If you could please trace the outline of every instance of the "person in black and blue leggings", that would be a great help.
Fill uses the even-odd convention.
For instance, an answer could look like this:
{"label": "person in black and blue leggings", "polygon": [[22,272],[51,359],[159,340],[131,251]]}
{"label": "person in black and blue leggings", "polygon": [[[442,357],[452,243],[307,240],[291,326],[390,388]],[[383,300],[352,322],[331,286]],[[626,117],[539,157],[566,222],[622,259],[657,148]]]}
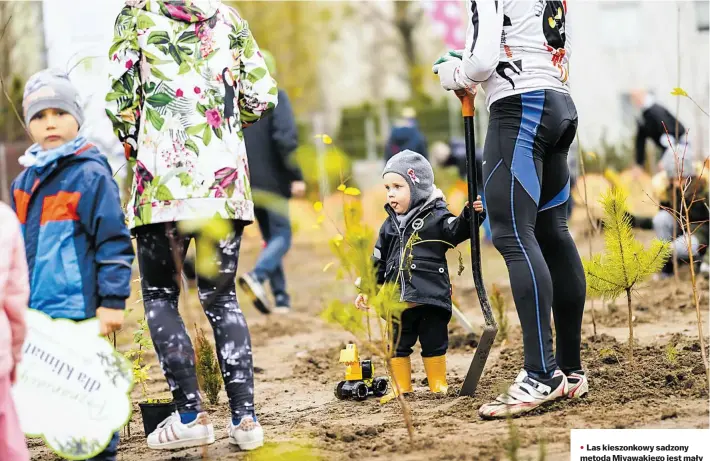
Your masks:
{"label": "person in black and blue leggings", "polygon": [[[587,378],[582,368],[580,353],[581,331],[586,285],[582,263],[567,226],[567,205],[570,195],[570,176],[567,163],[567,156],[578,126],[577,112],[568,87],[569,16],[567,3],[561,1],[535,2],[516,0],[496,2],[478,2],[469,0],[469,21],[466,49],[447,53],[433,67],[445,89],[474,91],[479,82],[483,84],[490,113],[483,163],[484,191],[494,244],[506,261],[512,290],[523,333],[524,365],[513,384],[492,402],[482,406],[478,413],[486,419],[527,412],[546,402],[562,398],[582,396],[588,392]],[[554,350],[550,311],[554,314],[556,342]]]}

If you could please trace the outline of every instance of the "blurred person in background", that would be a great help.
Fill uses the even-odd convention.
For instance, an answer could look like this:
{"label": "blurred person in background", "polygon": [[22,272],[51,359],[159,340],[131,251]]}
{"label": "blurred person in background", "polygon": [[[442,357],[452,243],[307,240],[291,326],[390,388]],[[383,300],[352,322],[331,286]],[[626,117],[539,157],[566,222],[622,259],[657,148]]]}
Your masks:
{"label": "blurred person in background", "polygon": [[[655,97],[651,93],[641,89],[633,90],[631,97],[632,102],[639,112],[637,123],[637,130],[635,144],[635,163],[632,168],[636,176],[646,169],[646,140],[650,139],[662,152],[660,159],[656,166],[657,170],[661,172],[675,171],[675,160],[674,148],[680,156],[685,156],[692,159],[692,151],[686,136],[686,127],[679,121],[664,107],[657,103]],[[676,140],[676,122],[678,126]]]}
{"label": "blurred person in background", "polygon": [[385,147],[385,153],[384,157],[385,163],[393,156],[399,152],[405,150],[411,150],[419,153],[427,159],[429,159],[427,141],[424,135],[419,128],[416,117],[416,111],[410,107],[405,107],[402,111],[400,116],[394,123],[388,140]]}
{"label": "blurred person in background", "polygon": [[[278,106],[258,122],[245,129],[244,133],[255,207],[255,216],[266,245],[260,255],[253,269],[239,278],[240,285],[250,296],[256,308],[263,313],[289,313],[291,305],[290,297],[287,291],[283,260],[290,248],[292,239],[292,232],[288,206],[288,200],[292,197],[302,198],[307,190],[301,169],[296,163],[294,154],[298,145],[298,132],[296,122],[289,99],[285,91],[278,89]],[[276,70],[275,60],[270,52],[261,50],[270,74],[275,76]],[[268,280],[273,294],[275,307],[271,306],[263,284]]]}

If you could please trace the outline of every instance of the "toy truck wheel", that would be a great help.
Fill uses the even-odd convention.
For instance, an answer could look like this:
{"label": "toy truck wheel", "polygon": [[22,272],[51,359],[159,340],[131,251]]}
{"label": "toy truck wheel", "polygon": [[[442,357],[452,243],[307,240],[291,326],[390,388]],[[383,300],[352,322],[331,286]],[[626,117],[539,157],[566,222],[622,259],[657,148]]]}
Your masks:
{"label": "toy truck wheel", "polygon": [[361,401],[366,399],[369,392],[367,385],[363,382],[357,382],[353,387],[351,393],[352,398],[358,401]]}
{"label": "toy truck wheel", "polygon": [[345,385],[345,381],[340,381],[337,385],[334,392],[337,399],[342,400],[346,399],[349,397],[343,393],[343,386]]}
{"label": "toy truck wheel", "polygon": [[372,387],[374,395],[378,397],[384,396],[387,393],[388,385],[387,379],[382,377],[374,378]]}

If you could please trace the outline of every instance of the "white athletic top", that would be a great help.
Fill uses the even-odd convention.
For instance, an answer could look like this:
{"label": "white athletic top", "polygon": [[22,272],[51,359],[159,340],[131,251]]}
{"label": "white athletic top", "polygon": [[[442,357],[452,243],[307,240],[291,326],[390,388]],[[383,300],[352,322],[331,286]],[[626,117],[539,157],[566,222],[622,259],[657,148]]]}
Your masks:
{"label": "white athletic top", "polygon": [[508,96],[541,89],[551,89],[568,93],[568,61],[570,54],[569,17],[567,10],[567,1],[525,0],[467,0],[469,21],[462,66],[455,76],[456,82],[469,88],[480,82],[486,94],[486,103],[489,108],[493,102]]}

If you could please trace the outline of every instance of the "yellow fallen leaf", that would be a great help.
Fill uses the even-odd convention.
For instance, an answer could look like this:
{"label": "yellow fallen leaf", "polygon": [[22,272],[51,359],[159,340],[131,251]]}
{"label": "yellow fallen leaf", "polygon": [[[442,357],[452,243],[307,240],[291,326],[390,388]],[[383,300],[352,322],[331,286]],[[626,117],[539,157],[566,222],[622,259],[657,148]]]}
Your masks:
{"label": "yellow fallen leaf", "polygon": [[678,96],[688,96],[687,92],[683,89],[679,87],[675,87],[671,93],[671,95]]}
{"label": "yellow fallen leaf", "polygon": [[323,203],[319,201],[317,202],[315,202],[313,206],[315,211],[317,212],[321,212],[323,208]]}
{"label": "yellow fallen leaf", "polygon": [[361,194],[360,190],[354,187],[347,187],[344,192],[346,195],[357,196]]}
{"label": "yellow fallen leaf", "polygon": [[340,184],[337,189],[337,190],[343,192],[341,191],[345,191],[347,187],[346,186],[345,184]]}
{"label": "yellow fallen leaf", "polygon": [[332,262],[330,262],[324,266],[323,271],[324,272],[326,272],[329,268],[333,266],[334,263]]}

